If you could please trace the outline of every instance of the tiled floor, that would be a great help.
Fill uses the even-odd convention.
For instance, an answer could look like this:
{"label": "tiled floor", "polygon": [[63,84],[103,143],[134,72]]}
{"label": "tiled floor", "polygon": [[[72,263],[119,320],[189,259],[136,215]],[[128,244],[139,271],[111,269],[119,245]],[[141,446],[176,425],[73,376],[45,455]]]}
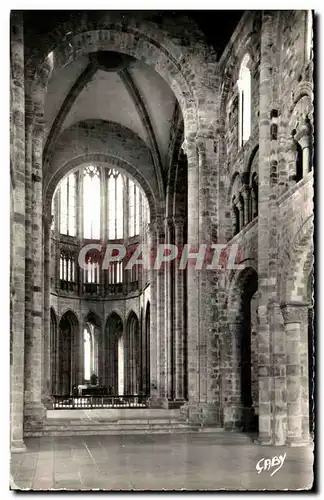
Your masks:
{"label": "tiled floor", "polygon": [[[130,490],[134,489],[155,490],[203,489],[207,490],[228,489],[270,489],[274,490],[293,489],[306,489],[312,487],[313,455],[312,447],[302,448],[264,447],[251,443],[248,438],[227,433],[199,433],[195,434],[100,436],[27,438],[25,442],[27,447],[27,453],[11,455],[11,489],[66,489],[71,490],[89,489]],[[256,464],[262,458],[270,458],[287,453],[283,467],[271,477],[271,471],[257,473]]]}

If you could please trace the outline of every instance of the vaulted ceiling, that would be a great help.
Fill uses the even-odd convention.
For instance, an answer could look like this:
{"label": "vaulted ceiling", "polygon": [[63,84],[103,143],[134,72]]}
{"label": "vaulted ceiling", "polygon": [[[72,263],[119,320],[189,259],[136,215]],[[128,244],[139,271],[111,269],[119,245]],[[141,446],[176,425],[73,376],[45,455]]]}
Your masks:
{"label": "vaulted ceiling", "polygon": [[44,115],[47,139],[45,147],[45,158],[50,156],[60,133],[78,122],[91,119],[117,123],[131,130],[143,140],[151,151],[156,168],[160,168],[163,174],[168,167],[168,152],[170,137],[170,132],[177,103],[173,93],[165,81],[151,68],[141,61],[112,52],[103,52],[82,56],[67,65],[50,79],[46,94]]}
{"label": "vaulted ceiling", "polygon": [[[150,67],[141,61],[119,53],[109,52],[98,52],[91,54],[80,56],[52,75],[47,88],[44,113],[46,133],[44,152],[45,165],[50,160],[60,134],[78,123],[93,120],[117,123],[129,129],[144,141],[151,153],[156,175],[165,186],[169,166],[171,162],[170,153],[170,138],[180,134],[175,132],[182,118],[175,96],[166,82]],[[174,11],[172,15],[179,18],[179,27],[181,23],[181,16],[186,15],[193,18],[219,54],[225,46],[243,11]],[[70,15],[69,11],[30,11],[24,13],[25,25],[25,43],[32,49],[33,44],[41,42],[42,36]],[[212,30],[208,29],[210,17],[215,15],[215,24]],[[152,11],[152,17],[170,15],[170,13]]]}

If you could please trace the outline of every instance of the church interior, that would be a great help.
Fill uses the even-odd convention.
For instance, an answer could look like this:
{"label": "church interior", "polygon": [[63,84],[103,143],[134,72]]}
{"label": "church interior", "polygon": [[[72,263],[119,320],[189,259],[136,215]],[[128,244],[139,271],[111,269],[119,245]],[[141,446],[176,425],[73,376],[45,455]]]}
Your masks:
{"label": "church interior", "polygon": [[[193,489],[308,488],[311,483],[313,454],[315,341],[313,319],[313,219],[314,63],[312,11],[11,11],[10,22],[10,377],[11,489]],[[176,248],[176,258],[145,266],[140,256],[133,266],[128,265],[138,248]],[[255,464],[262,456],[279,454],[287,450],[287,458],[274,483],[266,472],[257,475]],[[220,266],[197,265],[199,257],[222,244],[222,256],[237,247],[233,266],[225,256]],[[178,265],[182,254],[186,265]]]}

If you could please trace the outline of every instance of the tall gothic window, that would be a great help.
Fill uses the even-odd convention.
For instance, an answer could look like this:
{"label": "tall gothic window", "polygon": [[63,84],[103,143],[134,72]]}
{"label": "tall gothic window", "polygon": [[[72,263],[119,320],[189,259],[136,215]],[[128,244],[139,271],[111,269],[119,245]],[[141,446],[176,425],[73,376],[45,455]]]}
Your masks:
{"label": "tall gothic window", "polygon": [[124,190],[124,184],[122,176],[118,171],[114,169],[110,169],[108,172],[108,239],[119,239],[123,238],[123,226],[124,212],[123,208]]}
{"label": "tall gothic window", "polygon": [[246,54],[243,59],[241,64],[238,83],[239,93],[239,129],[238,133],[239,143],[239,147],[242,147],[249,138],[251,133],[251,73],[249,67],[250,62],[250,58],[249,54]]}
{"label": "tall gothic window", "polygon": [[100,176],[99,169],[94,166],[89,166],[84,169],[83,199],[83,204],[84,238],[91,239],[100,239],[100,199],[101,201],[100,192]]}
{"label": "tall gothic window", "polygon": [[61,182],[60,203],[60,233],[72,236],[76,236],[76,176],[74,172],[68,176],[64,177]]}
{"label": "tall gothic window", "polygon": [[140,223],[140,191],[133,181],[129,180],[129,226],[128,230],[129,232],[129,236],[131,237],[139,233]]}

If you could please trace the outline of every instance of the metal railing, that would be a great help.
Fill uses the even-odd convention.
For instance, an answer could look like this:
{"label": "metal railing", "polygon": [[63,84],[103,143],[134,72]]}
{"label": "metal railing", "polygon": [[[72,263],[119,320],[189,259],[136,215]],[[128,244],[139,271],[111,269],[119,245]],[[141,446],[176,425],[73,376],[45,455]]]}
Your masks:
{"label": "metal railing", "polygon": [[52,395],[53,405],[53,409],[79,409],[120,408],[144,408],[148,406],[148,400],[149,396],[145,395],[106,395],[98,396],[84,395],[75,397],[70,395]]}

